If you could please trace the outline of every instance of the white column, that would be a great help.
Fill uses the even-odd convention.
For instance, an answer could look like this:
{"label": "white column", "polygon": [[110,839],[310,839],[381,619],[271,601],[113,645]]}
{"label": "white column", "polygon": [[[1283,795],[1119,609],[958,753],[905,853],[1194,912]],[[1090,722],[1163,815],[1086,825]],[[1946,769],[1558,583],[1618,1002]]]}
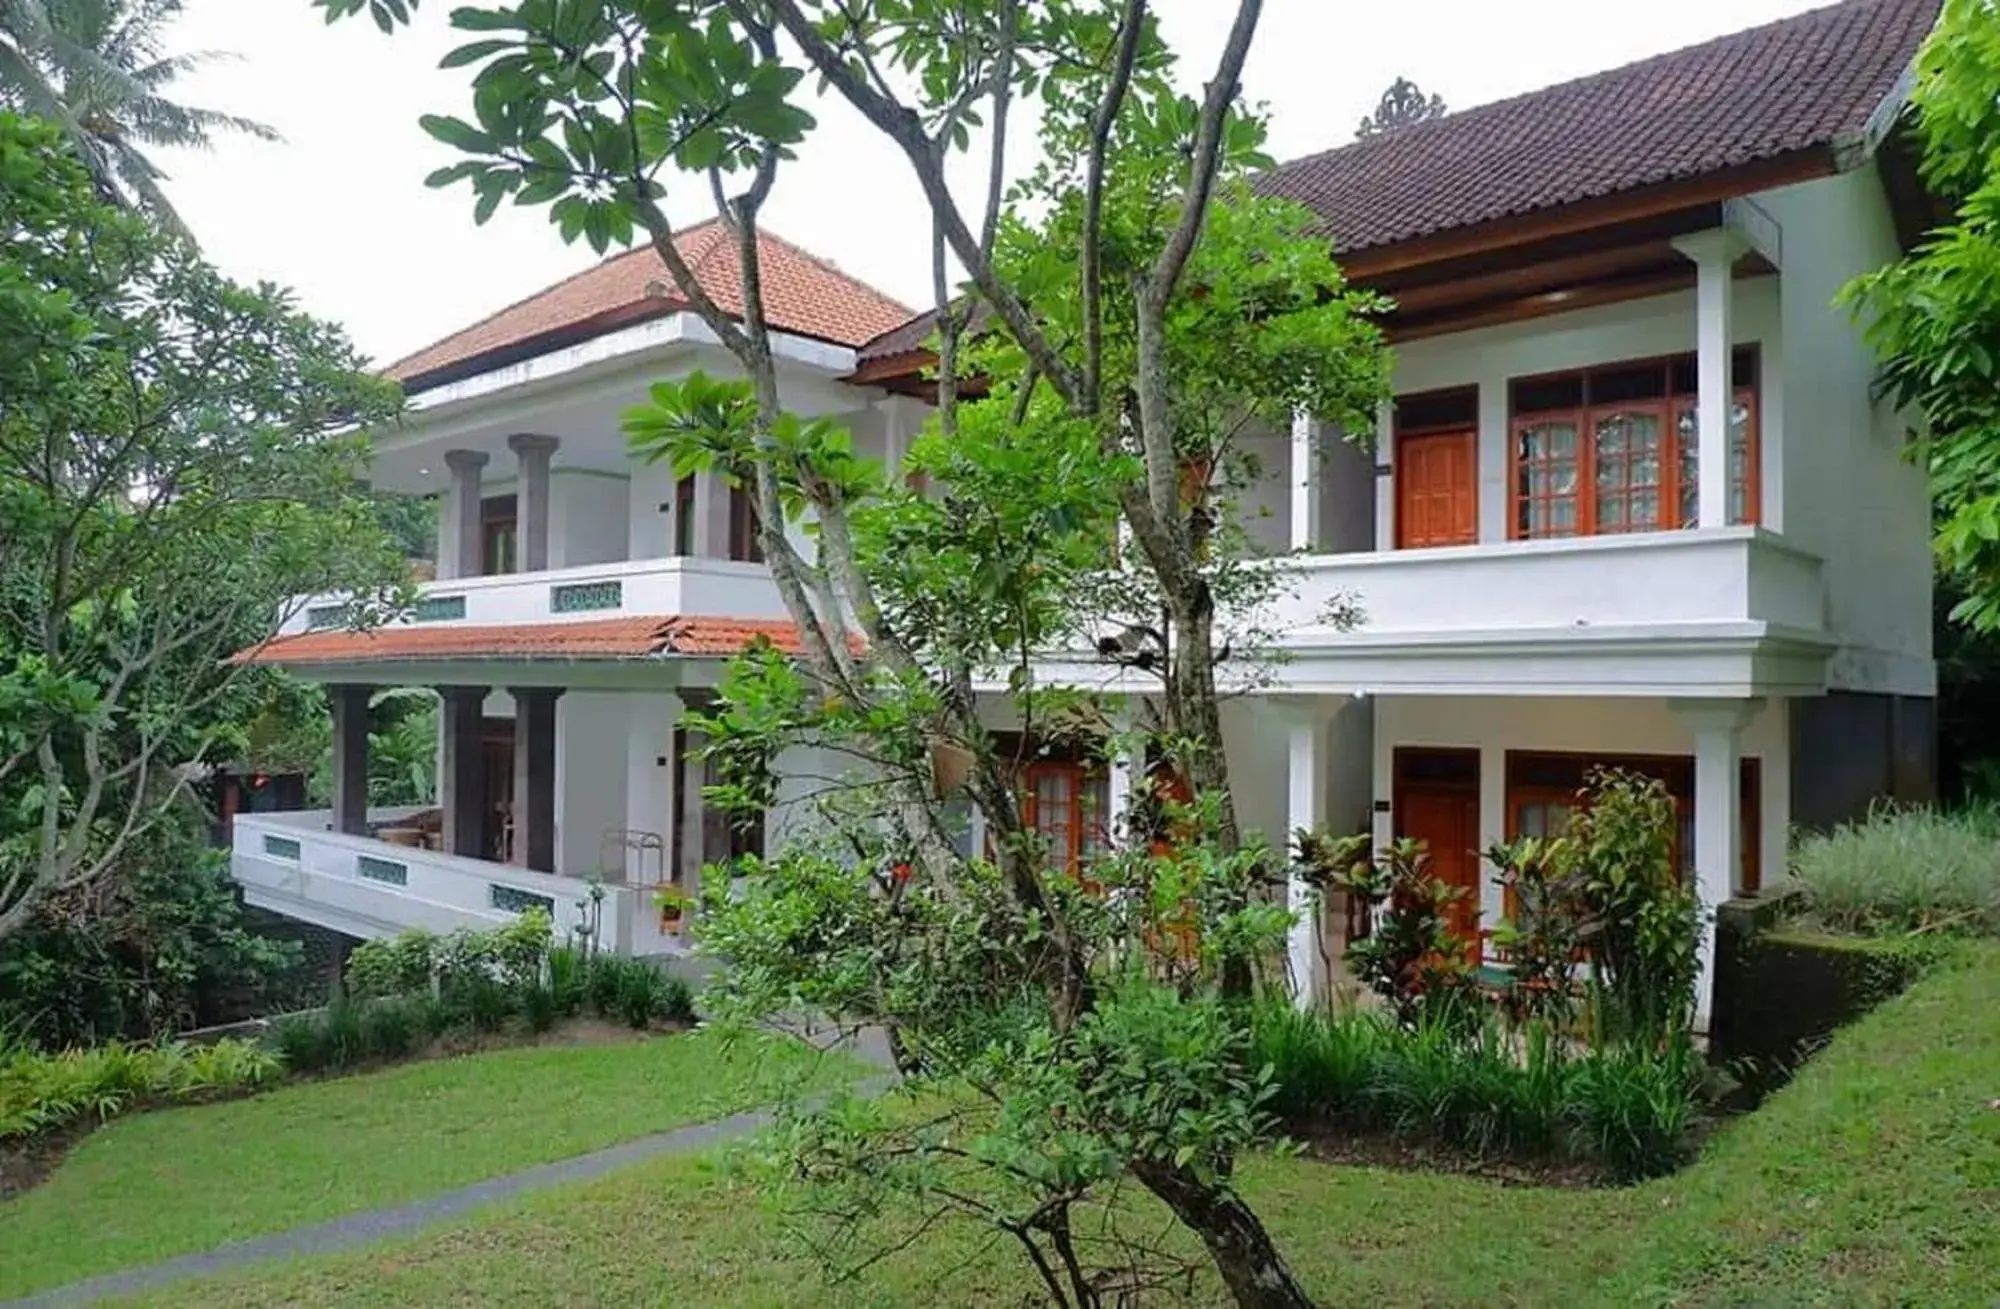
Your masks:
{"label": "white column", "polygon": [[508,446],[517,458],[519,466],[516,507],[519,549],[517,563],[519,572],[538,572],[549,568],[551,471],[552,456],[560,444],[557,438],[520,432],[508,437]]}
{"label": "white column", "polygon": [[[1324,787],[1322,783],[1324,725],[1315,702],[1301,701],[1289,726],[1288,767],[1287,844],[1291,832],[1316,829],[1322,825]],[[1288,906],[1297,917],[1289,935],[1288,954],[1296,1004],[1302,1008],[1311,1008],[1323,999],[1328,980],[1321,975],[1320,944],[1316,936],[1310,889],[1304,881],[1294,876],[1288,883]]]}
{"label": "white column", "polygon": [[1514,502],[1510,478],[1512,433],[1509,417],[1508,379],[1503,371],[1482,377],[1478,384],[1476,459],[1478,472],[1477,495],[1477,538],[1481,543],[1501,542],[1509,539],[1509,521]]}
{"label": "white column", "polygon": [[1318,440],[1320,425],[1310,414],[1301,410],[1294,412],[1289,445],[1290,501],[1290,543],[1293,550],[1311,552],[1318,548],[1323,540],[1321,516],[1321,497],[1318,493]]}
{"label": "white column", "polygon": [[[1107,838],[1114,847],[1124,847],[1130,835],[1126,829],[1134,795],[1134,789],[1144,777],[1143,762],[1129,741],[1118,744],[1108,762],[1106,813],[1104,819]],[[1133,707],[1120,706],[1114,721],[1114,730],[1122,735],[1131,732],[1134,720]]]}
{"label": "white column", "polygon": [[1719,528],[1728,524],[1728,443],[1733,395],[1731,382],[1733,266],[1746,247],[1740,235],[1726,229],[1714,229],[1678,239],[1675,247],[1698,265],[1696,294],[1699,447],[1698,524],[1702,529]]}
{"label": "white column", "polygon": [[1714,917],[1717,906],[1734,896],[1741,884],[1742,855],[1740,797],[1741,732],[1762,705],[1761,699],[1676,701],[1673,709],[1693,735],[1695,749],[1694,808],[1695,830],[1694,871],[1701,909],[1700,972],[1696,992],[1697,1023],[1705,1027],[1712,1008],[1716,941]]}
{"label": "white column", "polygon": [[452,480],[443,515],[449,520],[449,551],[440,551],[439,574],[442,578],[476,577],[483,572],[483,527],[481,515],[481,474],[490,457],[484,452],[468,450],[448,450],[443,456]]}
{"label": "white column", "polygon": [[1375,480],[1376,512],[1375,516],[1376,534],[1375,548],[1380,552],[1394,549],[1396,512],[1395,479],[1394,404],[1386,399],[1377,408],[1373,457],[1377,472]]}
{"label": "white column", "polygon": [[[1479,780],[1478,784],[1481,854],[1495,843],[1505,840],[1507,834],[1506,791],[1506,752],[1503,747],[1488,745],[1479,749]],[[1497,871],[1482,859],[1480,865],[1480,892],[1481,926],[1490,930],[1498,927],[1505,917],[1505,893],[1497,878]]]}

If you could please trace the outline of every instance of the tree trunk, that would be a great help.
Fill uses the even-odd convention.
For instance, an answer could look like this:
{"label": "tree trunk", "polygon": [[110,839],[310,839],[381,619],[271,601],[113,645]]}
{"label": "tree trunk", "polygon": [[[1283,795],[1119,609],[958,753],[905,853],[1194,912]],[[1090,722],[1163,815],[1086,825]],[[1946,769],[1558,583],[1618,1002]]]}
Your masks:
{"label": "tree trunk", "polygon": [[1134,1170],[1140,1181],[1171,1208],[1178,1219],[1200,1237],[1240,1309],[1312,1309],[1313,1302],[1287,1266],[1256,1214],[1228,1187],[1205,1182],[1188,1169],[1159,1164],[1139,1164]]}

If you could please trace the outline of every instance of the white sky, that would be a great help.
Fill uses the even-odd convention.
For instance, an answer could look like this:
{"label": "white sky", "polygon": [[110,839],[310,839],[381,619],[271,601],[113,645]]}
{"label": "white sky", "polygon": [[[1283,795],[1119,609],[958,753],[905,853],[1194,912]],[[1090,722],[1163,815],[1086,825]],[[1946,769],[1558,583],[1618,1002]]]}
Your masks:
{"label": "white sky", "polygon": [[[344,323],[364,351],[387,363],[593,262],[588,246],[565,247],[543,209],[504,208],[484,229],[473,226],[468,189],[426,190],[421,179],[455,154],[430,140],[415,123],[425,111],[469,115],[468,70],[438,71],[437,59],[459,39],[445,21],[456,0],[423,0],[417,26],[384,38],[364,16],[328,28],[306,0],[188,0],[188,13],[167,36],[172,51],[219,49],[242,57],[209,65],[184,80],[175,93],[185,102],[261,119],[283,132],[281,144],[227,138],[213,153],[164,153],[171,197],[212,258],[239,280],[274,280],[295,287],[305,308]],[[1271,153],[1280,160],[1343,144],[1396,75],[1408,76],[1459,110],[1812,8],[1815,0],[1681,0],[1671,5],[1636,5],[1613,0],[1269,0],[1244,79],[1251,97],[1272,109]],[[817,130],[784,172],[764,215],[767,226],[910,304],[929,303],[929,222],[903,159],[842,103],[823,102]],[[1192,82],[1211,66],[1234,6],[1219,0],[1160,0],[1169,35]],[[701,189],[685,187],[674,217],[691,221],[710,213]]]}

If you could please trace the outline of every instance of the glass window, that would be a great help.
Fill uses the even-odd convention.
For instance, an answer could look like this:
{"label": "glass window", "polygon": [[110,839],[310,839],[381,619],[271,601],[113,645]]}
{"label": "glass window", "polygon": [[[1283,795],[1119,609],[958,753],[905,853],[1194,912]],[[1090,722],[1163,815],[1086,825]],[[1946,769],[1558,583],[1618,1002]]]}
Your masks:
{"label": "glass window", "polygon": [[1662,526],[1665,431],[1660,411],[1652,409],[1622,409],[1599,413],[1594,422],[1594,440],[1597,528],[1600,533],[1655,530]]}
{"label": "glass window", "polygon": [[[1514,535],[1522,539],[1695,527],[1698,521],[1699,439],[1693,355],[1516,381],[1512,385],[1516,478]],[[1736,391],[1729,448],[1729,522],[1754,524],[1758,516],[1757,358],[1754,349],[1738,349],[1732,362]]]}
{"label": "glass window", "polygon": [[1517,431],[1519,534],[1530,537],[1555,537],[1575,535],[1580,530],[1579,493],[1581,478],[1581,448],[1577,424],[1573,419],[1539,419],[1522,424]]}
{"label": "glass window", "polygon": [[[1757,491],[1754,444],[1753,396],[1748,392],[1739,392],[1732,407],[1729,459],[1728,523],[1738,525],[1756,522],[1758,517],[1754,501]],[[1680,516],[1683,527],[1695,527],[1699,520],[1699,425],[1697,408],[1691,404],[1681,406],[1676,415],[1676,431],[1679,453]]]}

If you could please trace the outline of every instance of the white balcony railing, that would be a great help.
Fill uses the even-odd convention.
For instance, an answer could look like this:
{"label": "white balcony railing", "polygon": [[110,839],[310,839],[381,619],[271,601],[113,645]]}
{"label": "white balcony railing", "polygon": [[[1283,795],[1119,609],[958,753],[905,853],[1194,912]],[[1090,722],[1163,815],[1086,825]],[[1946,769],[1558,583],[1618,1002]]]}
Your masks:
{"label": "white balcony railing", "polygon": [[[536,572],[437,580],[422,586],[417,606],[401,623],[495,626],[604,619],[623,614],[722,617],[748,620],[783,619],[787,614],[766,565],[707,558],[662,558],[616,562]],[[304,605],[287,626],[286,634],[346,623],[347,607],[336,597]]]}
{"label": "white balcony railing", "polygon": [[[550,874],[332,831],[329,811],[239,815],[234,820],[231,871],[252,903],[354,935],[378,937],[417,927],[436,932],[497,927],[529,907],[544,907],[553,917],[557,940],[568,939],[584,920],[588,884],[582,879]],[[658,954],[682,949],[679,938],[660,935],[650,887],[605,884],[597,926],[601,945],[623,953]],[[372,821],[389,821],[412,811],[382,810],[371,813]]]}
{"label": "white balcony railing", "polygon": [[1698,532],[1668,532],[1314,557],[1287,561],[1292,572],[1291,593],[1273,602],[1263,619],[1279,632],[1325,628],[1327,611],[1344,603],[1359,610],[1359,621],[1348,634],[1358,641],[1483,636],[1524,637],[1585,629],[1673,632],[1761,624],[1801,635],[1825,629],[1825,593],[1819,560],[1761,529],[1740,527]]}

